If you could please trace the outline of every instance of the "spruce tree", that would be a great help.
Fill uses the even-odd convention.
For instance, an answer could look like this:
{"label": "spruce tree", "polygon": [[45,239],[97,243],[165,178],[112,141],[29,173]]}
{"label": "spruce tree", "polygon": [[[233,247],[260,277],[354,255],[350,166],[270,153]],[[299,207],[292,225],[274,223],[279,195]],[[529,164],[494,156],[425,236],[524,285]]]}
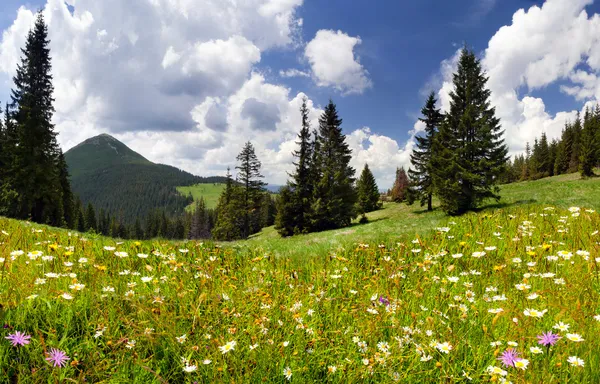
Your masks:
{"label": "spruce tree", "polygon": [[559,141],[555,139],[553,139],[550,144],[549,147],[549,162],[548,166],[549,172],[549,176],[554,176],[555,174],[555,165],[558,154],[559,146]]}
{"label": "spruce tree", "polygon": [[80,202],[77,206],[77,230],[82,233],[87,231],[86,230],[86,221],[82,205]]}
{"label": "spruce tree", "polygon": [[571,127],[571,138],[572,142],[571,149],[571,155],[569,159],[568,172],[571,173],[578,172],[579,170],[580,159],[582,142],[582,133],[583,129],[581,119],[579,112],[578,111],[576,119],[574,123]]}
{"label": "spruce tree", "polygon": [[85,229],[86,231],[97,230],[97,221],[95,211],[93,205],[89,202],[86,209],[85,218]]}
{"label": "spruce tree", "polygon": [[529,169],[529,179],[534,180],[539,179],[539,166],[540,146],[536,137],[534,140],[533,151],[528,163]]}
{"label": "spruce tree", "polygon": [[69,178],[68,167],[62,150],[58,149],[57,165],[59,182],[60,182],[60,190],[62,197],[62,204],[64,216],[64,221],[67,228],[75,229],[76,216],[73,195]]}
{"label": "spruce tree", "polygon": [[315,186],[313,197],[311,224],[313,230],[319,231],[349,226],[356,216],[355,207],[357,196],[354,187],[354,178],[355,170],[349,165],[351,158],[351,150],[346,142],[341,126],[342,122],[338,115],[336,105],[330,100],[319,120],[319,127],[316,146],[319,152],[317,156],[315,165],[319,179]]}
{"label": "spruce tree", "polygon": [[245,202],[245,196],[242,186],[234,185],[230,172],[229,167],[227,170],[227,180],[225,189],[222,192],[216,210],[216,220],[211,232],[213,238],[217,240],[230,241],[245,238],[243,230],[244,230],[246,223],[245,211],[246,207]]}
{"label": "spruce tree", "polygon": [[261,195],[266,183],[261,180],[264,176],[260,173],[261,167],[261,163],[256,155],[254,147],[251,142],[247,142],[237,158],[240,163],[236,168],[239,171],[237,177],[238,181],[242,185],[243,191],[242,199],[244,208],[240,213],[244,219],[244,223],[241,229],[242,236],[246,238],[260,230],[260,211]]}
{"label": "spruce tree", "polygon": [[307,99],[304,98],[300,109],[301,119],[301,128],[298,136],[297,147],[299,148],[292,153],[296,161],[294,162],[295,170],[291,175],[291,179],[285,189],[280,192],[280,197],[277,203],[277,216],[275,220],[276,228],[282,236],[290,236],[296,233],[305,233],[311,231],[311,210],[314,194],[314,187],[318,181],[316,165],[315,141],[311,141],[311,135],[309,117],[309,111],[307,105]]}
{"label": "spruce tree", "polygon": [[526,142],[525,152],[524,159],[521,176],[520,179],[522,181],[529,180],[530,175],[531,150],[529,142]]}
{"label": "spruce tree", "polygon": [[286,237],[293,236],[296,231],[296,226],[297,212],[295,209],[294,198],[294,194],[290,186],[286,185],[279,191],[279,195],[277,203],[277,214],[275,222],[275,228],[282,237]]}
{"label": "spruce tree", "polygon": [[443,114],[436,107],[437,100],[433,91],[429,96],[421,112],[423,117],[418,119],[425,124],[425,136],[416,136],[416,147],[411,155],[411,159],[412,167],[409,171],[409,176],[412,181],[411,189],[416,193],[414,197],[419,199],[422,207],[426,204],[428,211],[432,211],[432,196],[434,191],[431,166],[432,152],[434,140],[440,125],[443,119]]}
{"label": "spruce tree", "polygon": [[594,167],[596,164],[597,139],[596,130],[596,118],[593,112],[586,108],[586,111],[584,117],[583,129],[581,135],[582,137],[580,149],[579,170],[583,177],[589,177],[594,175]]}
{"label": "spruce tree", "polygon": [[561,137],[560,143],[558,148],[557,157],[555,164],[555,174],[557,175],[567,173],[569,170],[569,164],[572,154],[573,137],[572,132],[572,126],[570,123],[566,123],[563,131]]}
{"label": "spruce tree", "polygon": [[310,225],[309,220],[313,194],[314,190],[314,182],[311,177],[311,166],[313,146],[311,142],[311,137],[309,115],[309,111],[307,107],[307,99],[304,97],[300,110],[302,122],[301,123],[301,129],[297,140],[298,149],[292,153],[297,160],[294,164],[296,168],[291,180],[290,185],[294,193],[292,200],[294,207],[294,224],[295,232],[302,233],[310,230]]}
{"label": "spruce tree", "polygon": [[499,119],[495,115],[495,110],[490,104],[490,92],[486,87],[487,80],[480,63],[473,52],[463,48],[457,70],[453,77],[454,90],[450,93],[450,109],[443,122],[434,144],[433,158],[434,182],[436,192],[440,199],[442,209],[449,214],[458,214],[477,207],[484,199],[492,198],[499,199],[497,182],[506,165],[508,149],[504,143]]}
{"label": "spruce tree", "polygon": [[547,137],[545,132],[542,132],[541,138],[539,143],[538,158],[537,156],[539,178],[541,178],[550,176],[551,172],[550,168],[552,167],[551,163],[549,143],[548,142]]}
{"label": "spruce tree", "polygon": [[20,63],[17,68],[14,80],[15,88],[12,92],[11,117],[14,121],[17,144],[11,171],[11,179],[14,189],[18,194],[14,215],[18,218],[30,218],[34,221],[58,225],[62,223],[62,217],[57,217],[57,213],[62,211],[59,206],[63,204],[62,190],[57,161],[59,152],[54,126],[51,121],[54,112],[53,103],[53,91],[48,34],[48,30],[41,12],[39,12],[33,29],[28,34]]}
{"label": "spruce tree", "polygon": [[374,211],[380,208],[380,193],[374,176],[366,163],[360,177],[357,182],[357,191],[358,201],[357,203],[358,213],[362,214]]}

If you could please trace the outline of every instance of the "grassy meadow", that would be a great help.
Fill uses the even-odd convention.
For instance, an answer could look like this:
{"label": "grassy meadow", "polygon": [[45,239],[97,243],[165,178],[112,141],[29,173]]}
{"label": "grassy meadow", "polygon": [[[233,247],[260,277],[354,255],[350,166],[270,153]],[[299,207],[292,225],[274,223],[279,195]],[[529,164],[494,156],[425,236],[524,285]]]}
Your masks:
{"label": "grassy meadow", "polygon": [[[225,188],[225,184],[198,184],[191,186],[181,186],[176,189],[182,194],[186,196],[190,193],[195,201],[204,198],[207,208],[216,208],[221,192]],[[190,211],[194,209],[196,203],[191,203],[186,209]]]}
{"label": "grassy meadow", "polygon": [[460,217],[448,217],[437,211],[428,214],[417,207],[391,204],[369,215],[371,224],[280,240],[271,227],[246,242],[215,244],[209,242],[125,241],[66,231],[0,218],[0,380],[7,382],[203,383],[290,382],[303,383],[454,382],[571,383],[600,383],[600,356],[594,341],[600,334],[600,213],[600,179],[576,180],[574,176],[561,177],[504,186],[502,202]]}

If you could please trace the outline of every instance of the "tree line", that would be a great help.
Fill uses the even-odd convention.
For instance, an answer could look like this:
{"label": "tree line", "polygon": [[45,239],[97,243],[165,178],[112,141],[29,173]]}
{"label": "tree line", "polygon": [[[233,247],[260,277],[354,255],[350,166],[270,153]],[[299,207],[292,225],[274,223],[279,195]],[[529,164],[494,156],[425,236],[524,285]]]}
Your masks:
{"label": "tree line", "polygon": [[[180,239],[213,238],[219,240],[246,239],[272,223],[283,237],[350,226],[359,215],[366,222],[365,213],[381,208],[380,192],[370,167],[366,163],[359,178],[350,163],[352,152],[342,131],[342,120],[334,103],[330,100],[318,120],[318,127],[311,129],[306,98],[302,102],[300,128],[294,158],[294,170],[276,198],[266,191],[260,163],[252,143],[247,142],[238,156],[237,179],[233,179],[228,168],[225,187],[215,210],[207,209],[203,199],[197,202],[194,210],[175,214],[162,210],[153,210],[144,217],[127,213],[111,214],[103,205],[98,213],[91,202],[85,207],[71,191],[68,170],[51,121],[53,111],[53,91],[47,29],[43,17],[39,12],[34,28],[30,32],[14,79],[15,87],[0,126],[0,214],[22,219],[125,238],[131,237],[142,238],[164,237]],[[402,167],[397,170],[394,186],[388,193],[392,200],[411,204],[416,201],[432,210],[433,195],[437,197],[443,210],[449,214],[459,214],[478,207],[485,199],[499,199],[498,182],[545,176],[578,170],[589,176],[599,161],[600,109],[586,111],[584,118],[566,126],[561,139],[548,143],[545,133],[534,145],[533,151],[509,161],[500,123],[490,102],[490,92],[486,85],[488,80],[475,54],[464,47],[453,77],[453,90],[450,94],[450,109],[444,114],[440,110],[433,92],[422,109],[423,134],[416,136],[416,147],[411,156],[411,168],[406,172]]]}
{"label": "tree line", "polygon": [[549,141],[544,131],[539,139],[535,139],[532,147],[530,143],[526,143],[526,149],[524,154],[515,156],[513,160],[508,163],[507,170],[502,181],[506,183],[539,179],[545,177],[578,172],[584,177],[594,176],[594,168],[600,167],[600,104],[593,109],[586,107],[582,120],[578,112],[575,122],[566,122],[560,138]]}

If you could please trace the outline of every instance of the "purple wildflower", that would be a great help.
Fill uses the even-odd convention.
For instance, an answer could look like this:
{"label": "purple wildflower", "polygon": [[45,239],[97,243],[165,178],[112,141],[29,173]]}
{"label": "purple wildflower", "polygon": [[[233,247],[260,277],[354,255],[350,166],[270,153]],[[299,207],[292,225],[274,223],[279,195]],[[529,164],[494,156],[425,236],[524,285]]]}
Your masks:
{"label": "purple wildflower", "polygon": [[29,338],[30,340],[31,336],[21,332],[17,331],[15,333],[11,334],[5,338],[9,340],[14,347],[21,346],[23,346],[30,343]]}
{"label": "purple wildflower", "polygon": [[71,359],[66,355],[66,353],[60,350],[53,348],[52,348],[49,354],[49,357],[46,358],[46,360],[53,364],[54,367],[64,367],[66,364],[66,362]]}
{"label": "purple wildflower", "polygon": [[544,346],[553,346],[561,337],[556,334],[554,334],[550,331],[551,332],[544,333],[541,335],[537,336],[538,340],[538,343]]}
{"label": "purple wildflower", "polygon": [[386,306],[388,306],[390,303],[388,299],[382,296],[379,298],[379,302]]}
{"label": "purple wildflower", "polygon": [[502,362],[505,367],[514,367],[516,360],[517,362],[520,358],[518,352],[511,348],[509,348],[503,352],[501,356],[498,360]]}

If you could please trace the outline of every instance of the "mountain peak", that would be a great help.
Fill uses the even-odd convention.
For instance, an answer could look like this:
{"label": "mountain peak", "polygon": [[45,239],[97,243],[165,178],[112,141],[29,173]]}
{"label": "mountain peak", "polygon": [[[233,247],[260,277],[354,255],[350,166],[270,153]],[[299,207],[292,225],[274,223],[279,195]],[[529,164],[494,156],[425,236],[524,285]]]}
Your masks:
{"label": "mountain peak", "polygon": [[103,168],[128,164],[152,164],[151,162],[138,153],[132,150],[117,139],[108,134],[102,134],[88,139],[67,151],[65,155],[72,176],[76,176],[80,174],[93,172]]}

